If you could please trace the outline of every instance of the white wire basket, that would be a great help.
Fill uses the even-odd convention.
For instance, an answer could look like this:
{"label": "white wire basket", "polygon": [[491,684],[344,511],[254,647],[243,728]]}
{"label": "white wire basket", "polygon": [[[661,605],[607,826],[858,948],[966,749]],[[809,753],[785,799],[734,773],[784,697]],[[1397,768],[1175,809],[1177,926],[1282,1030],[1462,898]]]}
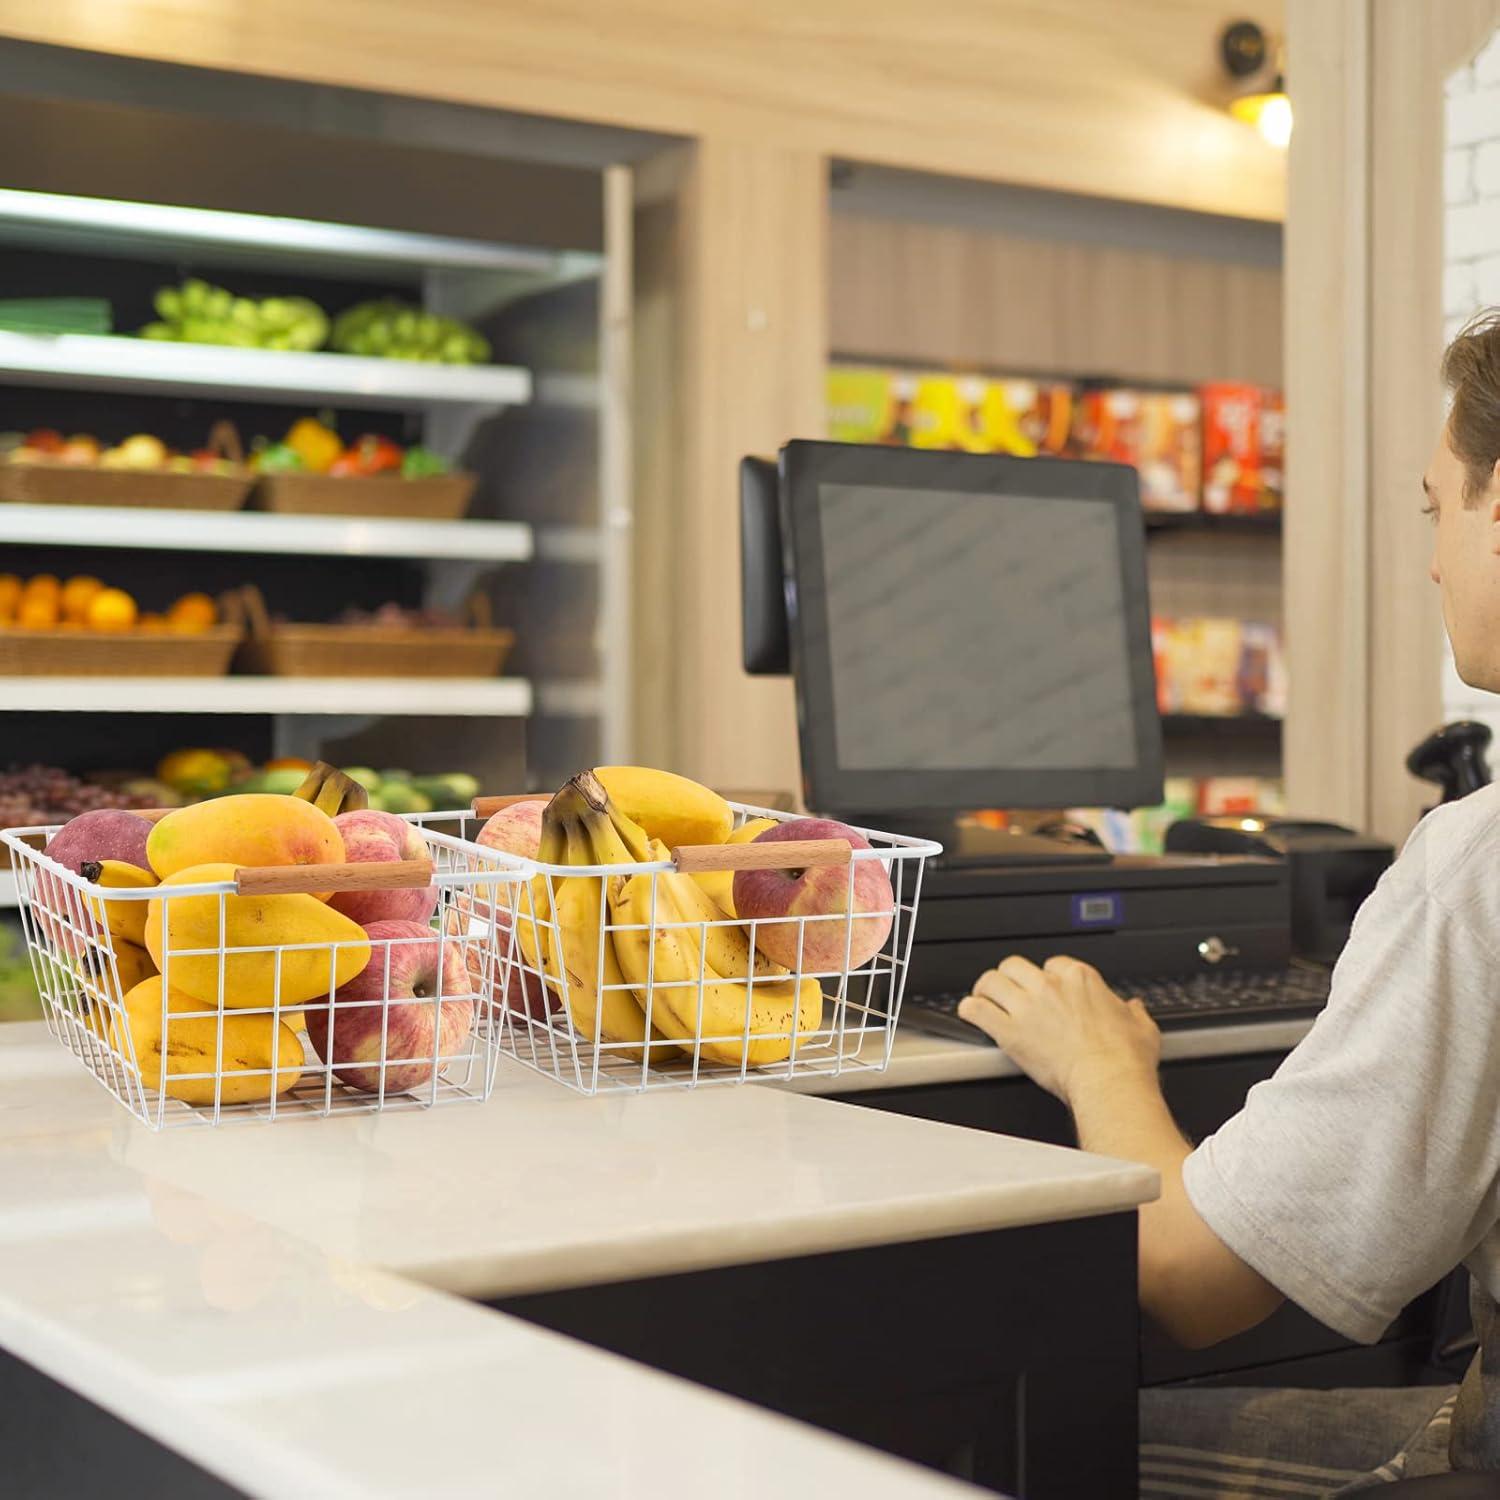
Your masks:
{"label": "white wire basket", "polygon": [[[60,825],[0,832],[14,866],[21,918],[46,1021],[53,1034],[131,1114],[152,1128],[417,1108],[488,1098],[493,1086],[499,1050],[492,1015],[509,982],[513,940],[505,927],[453,921],[478,884],[504,901],[526,878],[511,860],[462,839],[468,811],[406,817],[420,831],[426,857],[386,863],[238,868],[232,879],[125,889],[91,881],[38,851]],[[324,904],[328,892],[409,892],[419,893],[407,919],[385,920],[370,909],[366,928]],[[278,929],[308,934],[304,941],[257,941]]]}
{"label": "white wire basket", "polygon": [[[492,1013],[500,1053],[583,1094],[824,1076],[887,1068],[901,1007],[925,861],[942,852],[937,843],[859,828],[869,848],[855,849],[845,840],[728,843],[677,848],[660,861],[589,865],[525,863],[530,879],[496,891],[493,905],[482,888],[472,894],[469,926],[514,934],[515,944],[506,1004]],[[713,897],[741,870],[800,872],[815,885],[802,897],[817,909],[796,915],[730,916]],[[737,831],[751,820],[796,821],[785,813],[732,803]],[[476,799],[475,813],[483,817],[522,797]]]}

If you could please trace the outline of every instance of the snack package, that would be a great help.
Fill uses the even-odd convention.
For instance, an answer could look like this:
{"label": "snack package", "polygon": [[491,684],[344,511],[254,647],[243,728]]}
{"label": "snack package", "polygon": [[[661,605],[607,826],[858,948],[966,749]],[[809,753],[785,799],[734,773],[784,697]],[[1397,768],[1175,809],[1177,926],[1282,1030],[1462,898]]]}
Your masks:
{"label": "snack package", "polygon": [[1175,695],[1175,685],[1178,680],[1173,657],[1173,643],[1174,621],[1154,615],[1151,621],[1151,637],[1158,712],[1165,714],[1179,711]]}
{"label": "snack package", "polygon": [[1241,621],[1228,618],[1199,618],[1176,622],[1171,639],[1169,671],[1173,674],[1172,697],[1180,713],[1202,715],[1230,715],[1240,712],[1239,678],[1242,629]]}
{"label": "snack package", "polygon": [[1237,692],[1241,711],[1283,718],[1286,708],[1286,677],[1279,631],[1274,625],[1244,621],[1240,630],[1240,662],[1237,674]]}
{"label": "snack package", "polygon": [[826,385],[829,437],[835,441],[857,443],[893,442],[889,435],[895,424],[895,393],[892,372],[880,369],[836,366],[828,371]]}
{"label": "snack package", "polygon": [[1281,508],[1283,495],[1284,411],[1281,393],[1245,384],[1215,383],[1200,388],[1203,428],[1203,506],[1206,511],[1219,514],[1265,512]]}
{"label": "snack package", "polygon": [[1204,778],[1199,785],[1199,813],[1203,816],[1244,815],[1270,811],[1264,804],[1268,784],[1264,779],[1252,776],[1224,776]]}
{"label": "snack package", "polygon": [[1067,455],[1073,451],[1072,432],[1074,417],[1075,389],[1063,382],[1043,382],[1020,378],[1003,378],[986,382],[979,425],[987,450],[1028,457]]}
{"label": "snack package", "polygon": [[916,378],[908,443],[913,447],[954,451],[987,451],[987,442],[980,429],[986,382],[980,377],[925,374]]}
{"label": "snack package", "polygon": [[1075,436],[1082,457],[1132,464],[1139,470],[1142,505],[1147,510],[1183,512],[1198,509],[1202,476],[1199,401],[1195,395],[1185,392],[1150,392],[1121,388],[1085,392],[1080,400]]}

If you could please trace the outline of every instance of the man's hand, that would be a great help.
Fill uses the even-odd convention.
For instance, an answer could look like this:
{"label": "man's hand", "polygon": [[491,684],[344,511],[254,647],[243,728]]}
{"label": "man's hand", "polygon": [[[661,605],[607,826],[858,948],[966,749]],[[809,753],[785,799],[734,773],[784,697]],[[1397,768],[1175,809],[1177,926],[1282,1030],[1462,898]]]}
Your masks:
{"label": "man's hand", "polygon": [[1014,955],[983,975],[959,1008],[959,1016],[987,1033],[1033,1080],[1071,1106],[1079,1086],[1103,1075],[1123,1073],[1154,1079],[1160,1055],[1160,1033],[1139,1000],[1121,1001],[1091,966],[1069,958],[1054,957],[1042,968]]}

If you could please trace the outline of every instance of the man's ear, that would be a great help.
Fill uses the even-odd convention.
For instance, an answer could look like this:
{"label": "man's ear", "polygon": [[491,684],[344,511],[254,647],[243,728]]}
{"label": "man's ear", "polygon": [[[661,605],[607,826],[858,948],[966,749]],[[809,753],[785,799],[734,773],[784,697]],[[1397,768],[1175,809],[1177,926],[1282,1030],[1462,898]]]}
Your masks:
{"label": "man's ear", "polygon": [[1500,459],[1497,459],[1491,474],[1491,481],[1487,493],[1491,527],[1491,549],[1494,554],[1500,555]]}

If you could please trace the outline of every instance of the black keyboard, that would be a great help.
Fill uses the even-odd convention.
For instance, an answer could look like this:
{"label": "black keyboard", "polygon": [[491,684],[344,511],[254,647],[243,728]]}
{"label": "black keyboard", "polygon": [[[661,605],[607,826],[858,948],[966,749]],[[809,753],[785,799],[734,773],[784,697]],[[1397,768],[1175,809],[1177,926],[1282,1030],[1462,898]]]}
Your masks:
{"label": "black keyboard", "polygon": [[[1327,1004],[1330,972],[1312,965],[1298,965],[1277,971],[1232,971],[1118,981],[1111,986],[1124,997],[1140,997],[1162,1030],[1314,1016]],[[964,993],[909,997],[903,1003],[902,1024],[918,1030],[971,1042],[988,1041],[985,1036],[957,1015]]]}

